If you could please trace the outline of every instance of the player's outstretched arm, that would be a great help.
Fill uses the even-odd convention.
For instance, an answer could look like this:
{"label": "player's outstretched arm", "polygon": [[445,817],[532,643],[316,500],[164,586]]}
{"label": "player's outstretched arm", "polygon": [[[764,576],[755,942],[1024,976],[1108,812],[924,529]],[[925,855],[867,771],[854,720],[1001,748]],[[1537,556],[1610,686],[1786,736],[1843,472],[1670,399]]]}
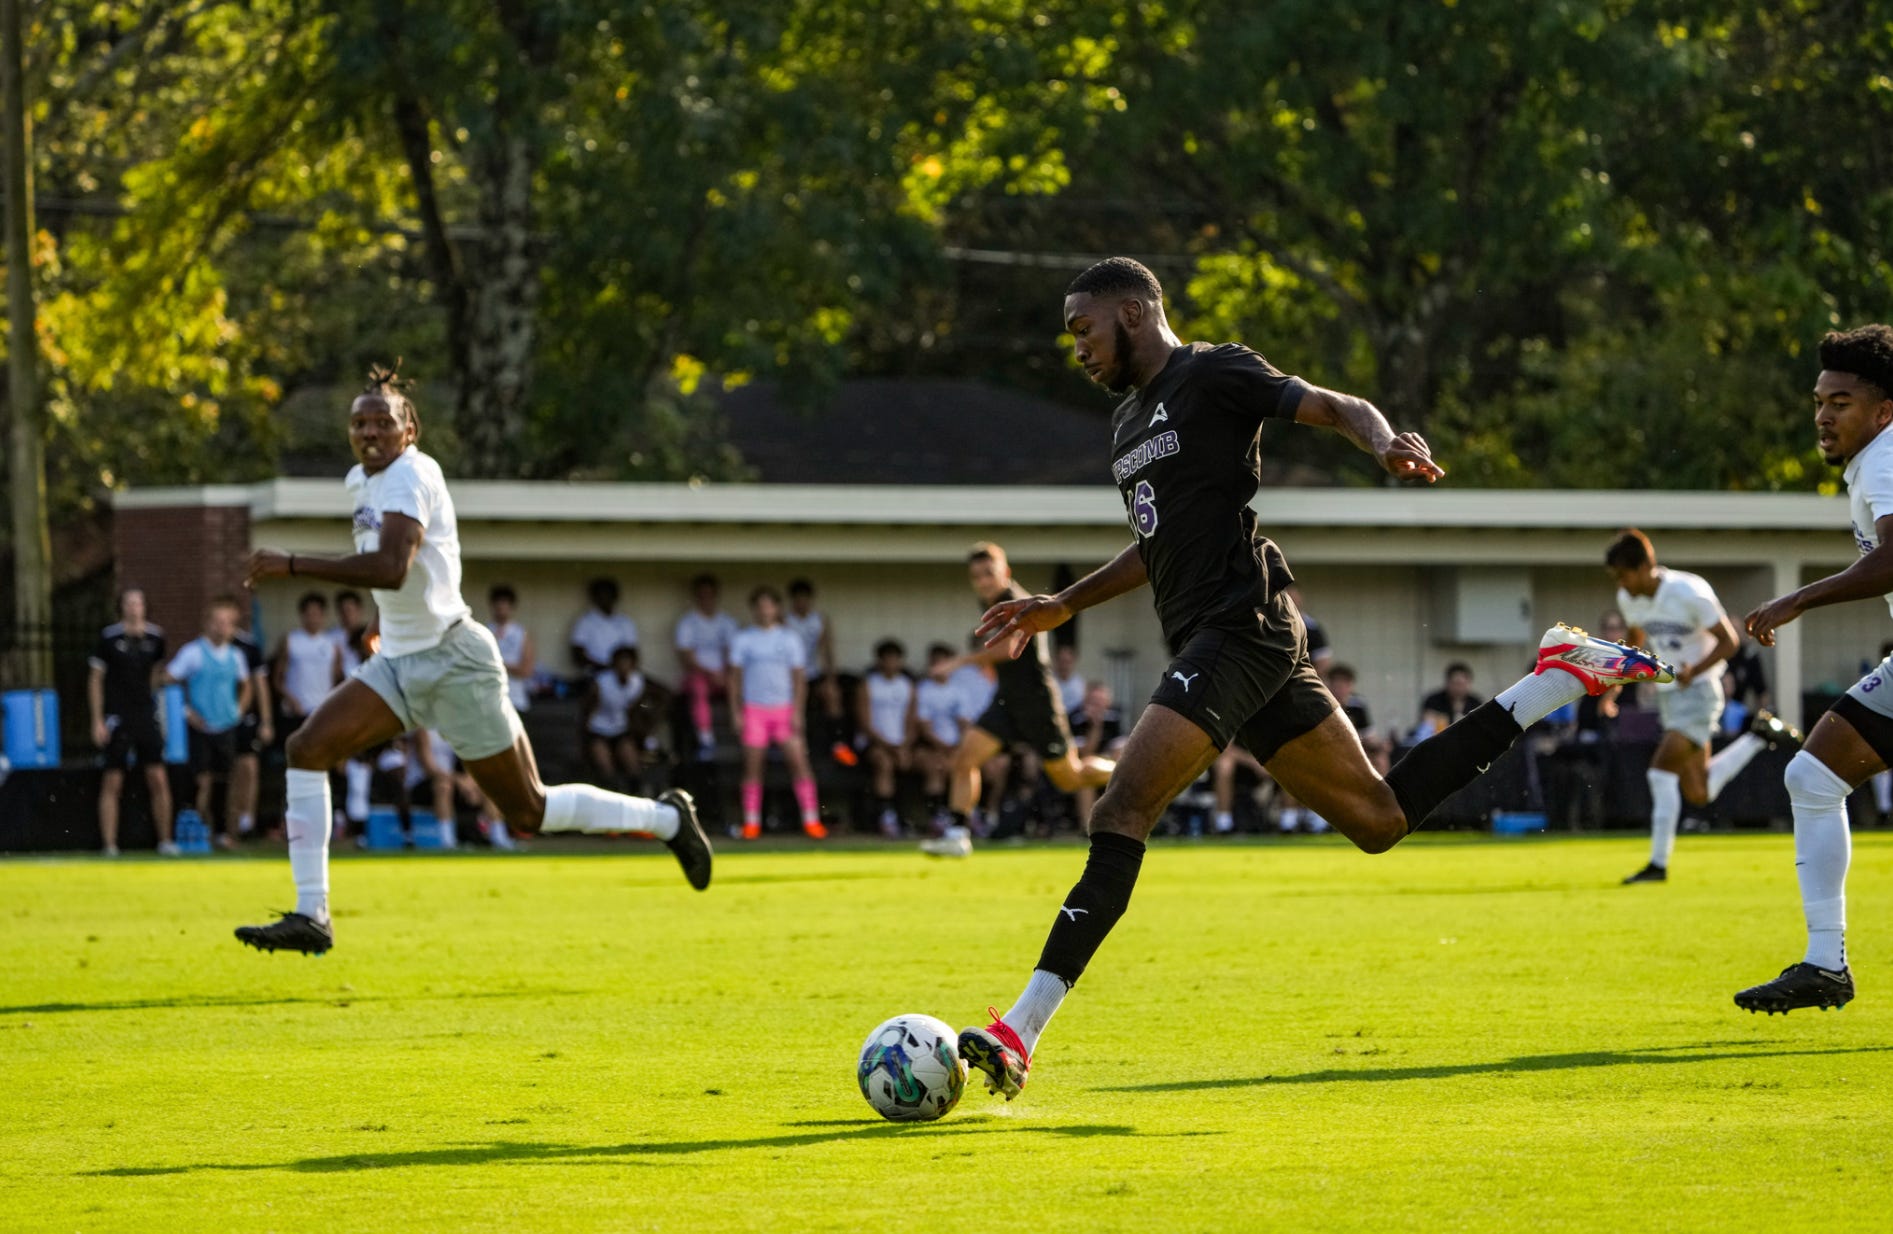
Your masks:
{"label": "player's outstretched arm", "polygon": [[1431,483],[1446,473],[1432,458],[1429,447],[1420,434],[1413,432],[1395,433],[1382,413],[1370,402],[1357,396],[1311,385],[1298,406],[1295,418],[1298,423],[1332,429],[1374,457],[1387,472],[1399,478],[1421,478]]}
{"label": "player's outstretched arm", "polygon": [[1893,514],[1875,522],[1881,545],[1860,557],[1844,571],[1824,578],[1764,604],[1747,615],[1745,625],[1749,633],[1763,646],[1775,645],[1775,631],[1811,609],[1882,596],[1893,591]]}
{"label": "player's outstretched arm", "polygon": [[403,514],[384,511],[377,549],[341,557],[286,553],[270,549],[257,549],[250,556],[244,585],[253,589],[262,580],[291,577],[304,577],[337,584],[383,590],[398,590],[403,584],[423,538],[423,524]]}
{"label": "player's outstretched arm", "polygon": [[1141,552],[1134,542],[1108,563],[1077,581],[1056,596],[1037,595],[998,603],[987,611],[974,634],[984,638],[986,647],[1001,650],[1008,656],[1016,658],[1033,636],[1063,624],[1079,612],[1145,585],[1149,579]]}

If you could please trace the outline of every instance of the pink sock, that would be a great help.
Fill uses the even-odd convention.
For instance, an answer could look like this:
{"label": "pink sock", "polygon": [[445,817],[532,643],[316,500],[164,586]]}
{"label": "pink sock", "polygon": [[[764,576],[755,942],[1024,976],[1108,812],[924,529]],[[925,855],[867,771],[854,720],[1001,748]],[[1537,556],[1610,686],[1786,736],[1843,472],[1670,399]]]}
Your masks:
{"label": "pink sock", "polygon": [[816,783],[813,779],[801,779],[794,782],[793,789],[801,811],[803,824],[807,824],[819,821],[819,810]]}
{"label": "pink sock", "polygon": [[742,804],[745,824],[760,824],[763,798],[763,785],[759,782],[744,782],[741,787]]}
{"label": "pink sock", "polygon": [[713,732],[713,716],[711,703],[712,683],[708,675],[700,671],[691,674],[687,682],[693,724],[700,735]]}

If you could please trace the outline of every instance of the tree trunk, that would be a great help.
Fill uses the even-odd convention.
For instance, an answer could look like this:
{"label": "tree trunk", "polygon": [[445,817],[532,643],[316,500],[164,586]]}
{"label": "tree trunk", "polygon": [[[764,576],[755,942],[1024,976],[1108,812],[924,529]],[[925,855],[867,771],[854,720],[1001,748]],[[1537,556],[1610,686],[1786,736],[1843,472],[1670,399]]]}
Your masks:
{"label": "tree trunk", "polygon": [[4,93],[6,234],[8,336],[9,486],[17,630],[15,667],[20,680],[48,686],[52,681],[50,626],[51,589],[42,414],[37,372],[36,305],[31,250],[33,231],[30,116],[25,98],[21,0],[0,0],[0,89]]}
{"label": "tree trunk", "polygon": [[534,237],[533,183],[537,151],[526,137],[504,125],[487,146],[476,151],[471,168],[479,186],[480,239],[468,247],[466,361],[461,377],[457,424],[468,474],[495,477],[520,476],[525,453],[518,446],[526,427],[526,410],[536,336],[536,309],[540,288],[540,270]]}

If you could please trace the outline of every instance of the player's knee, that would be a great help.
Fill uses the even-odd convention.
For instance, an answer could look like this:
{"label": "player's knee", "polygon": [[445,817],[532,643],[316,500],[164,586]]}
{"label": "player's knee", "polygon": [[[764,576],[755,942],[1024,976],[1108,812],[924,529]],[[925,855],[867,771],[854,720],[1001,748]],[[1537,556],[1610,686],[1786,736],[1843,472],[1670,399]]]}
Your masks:
{"label": "player's knee", "polygon": [[1398,803],[1389,792],[1387,802],[1363,803],[1346,811],[1342,817],[1331,816],[1329,821],[1365,854],[1378,855],[1388,852],[1410,833],[1409,823]]}
{"label": "player's knee", "polygon": [[1836,803],[1843,804],[1852,787],[1817,757],[1803,749],[1794,755],[1784,773],[1784,783],[1792,803],[1809,806],[1830,806]]}
{"label": "player's knee", "polygon": [[507,801],[494,801],[495,807],[507,824],[517,830],[530,833],[538,833],[545,817],[546,801],[543,792],[529,792],[513,796]]}
{"label": "player's knee", "polygon": [[289,767],[300,770],[323,770],[332,766],[342,758],[340,753],[331,756],[321,747],[321,743],[310,735],[306,725],[290,734],[284,745],[285,757]]}

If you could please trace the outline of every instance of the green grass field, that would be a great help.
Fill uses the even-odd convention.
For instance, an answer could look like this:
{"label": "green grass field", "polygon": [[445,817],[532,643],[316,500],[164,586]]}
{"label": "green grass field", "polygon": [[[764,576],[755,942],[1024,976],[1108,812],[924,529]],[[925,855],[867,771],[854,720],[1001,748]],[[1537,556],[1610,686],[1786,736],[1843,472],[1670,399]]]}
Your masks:
{"label": "green grass field", "polygon": [[892,1013],[921,1010],[960,1025],[1012,1000],[1083,857],[1077,846],[993,851],[950,865],[891,850],[727,854],[709,894],[691,894],[662,853],[338,859],[338,950],[319,960],[241,950],[229,930],[290,897],[284,860],[0,861],[0,1229],[45,1231],[1128,1230],[1885,1229],[1893,1211],[1893,835],[1857,837],[1850,944],[1862,997],[1845,1012],[1752,1018],[1729,995],[1799,957],[1802,938],[1788,836],[1685,838],[1669,886],[1616,887],[1646,854],[1633,838],[1494,841],[1428,836],[1374,859],[1334,842],[1155,846],[1131,909],[1045,1037],[1029,1089],[1010,1108],[975,1088],[944,1122],[900,1127],[877,1119],[854,1089],[853,1057],[870,1027]]}

